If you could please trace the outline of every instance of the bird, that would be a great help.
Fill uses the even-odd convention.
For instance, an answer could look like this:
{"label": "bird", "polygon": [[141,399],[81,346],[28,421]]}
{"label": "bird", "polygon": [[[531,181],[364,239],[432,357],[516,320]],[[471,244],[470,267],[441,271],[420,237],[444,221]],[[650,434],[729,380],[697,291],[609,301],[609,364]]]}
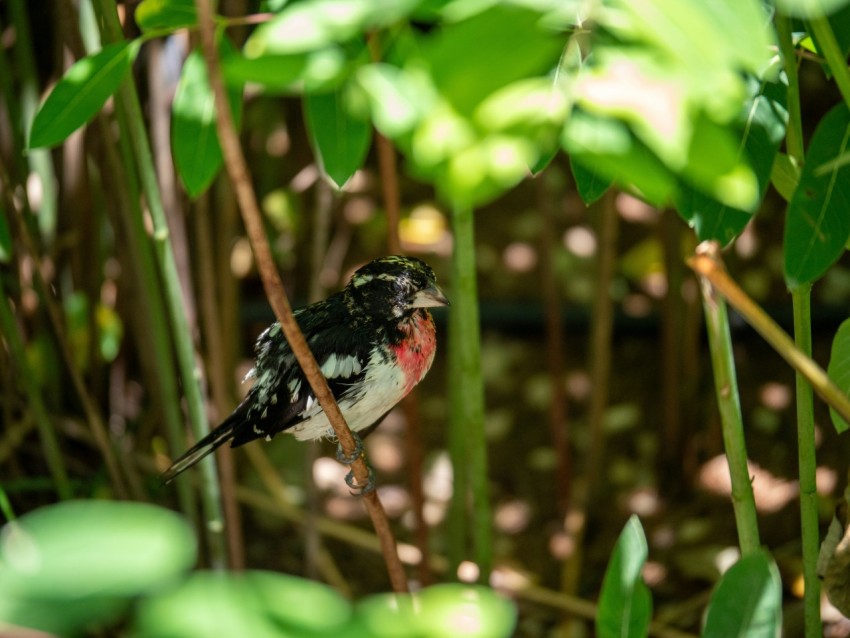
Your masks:
{"label": "bird", "polygon": [[[298,309],[294,315],[352,432],[367,430],[377,423],[422,380],[432,365],[436,350],[436,330],[429,308],[450,305],[430,266],[419,258],[393,255],[373,260],[356,270],[344,288],[326,299]],[[290,432],[299,440],[333,438],[333,431],[279,325],[276,321],[260,334],[255,345],[255,364],[244,379],[255,379],[246,396],[225,420],[177,459],[162,475],[163,482],[167,483],[227,442],[234,448],[259,438],[269,441],[280,432]]]}

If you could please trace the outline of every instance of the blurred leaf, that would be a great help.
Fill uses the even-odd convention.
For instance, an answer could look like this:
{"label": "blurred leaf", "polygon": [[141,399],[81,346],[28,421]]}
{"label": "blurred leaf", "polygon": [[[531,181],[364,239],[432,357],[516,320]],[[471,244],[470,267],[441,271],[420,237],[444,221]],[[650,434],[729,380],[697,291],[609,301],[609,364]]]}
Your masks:
{"label": "blurred leaf", "polygon": [[634,137],[625,124],[616,120],[598,117],[576,110],[568,119],[561,138],[562,145],[573,161],[592,168],[593,172],[604,180],[610,180],[623,188],[631,190],[647,201],[660,208],[666,206],[671,200],[676,190],[676,180],[672,174],[649,149]]}
{"label": "blurred leaf", "polygon": [[466,638],[508,638],[514,635],[517,618],[516,605],[487,587],[466,585],[457,583],[447,583],[429,587],[421,591],[417,596],[418,602],[417,624],[421,635],[430,638],[453,638],[461,634]]}
{"label": "blurred leaf", "polygon": [[176,29],[191,26],[197,24],[197,15],[194,0],[143,0],[137,7],[135,11],[135,21],[143,32],[167,29]]}
{"label": "blurred leaf", "polygon": [[[172,149],[176,169],[189,195],[194,198],[206,190],[219,171],[223,162],[222,153],[216,129],[215,98],[208,81],[206,63],[200,49],[196,49],[186,58],[173,102],[171,135]],[[242,87],[231,85],[228,90],[229,103],[237,128],[241,119],[242,107]],[[218,45],[221,59],[226,60],[235,53],[227,37],[223,37]]]}
{"label": "blurred leaf", "polygon": [[112,308],[103,304],[98,304],[96,311],[96,318],[99,331],[99,344],[100,354],[103,360],[108,363],[113,361],[117,357],[121,344],[123,336],[123,323],[119,314]]}
{"label": "blurred leaf", "polygon": [[210,572],[198,572],[175,589],[161,593],[142,602],[137,615],[137,634],[143,636],[164,636],[194,638],[198,636],[244,636],[277,638],[291,635],[336,636],[351,616],[351,606],[332,589],[319,583],[288,575],[257,571],[249,571],[237,574],[225,574]]}
{"label": "blurred leaf", "polygon": [[[265,55],[254,57],[235,55],[223,62],[223,72],[226,82],[231,85],[239,85],[249,82],[260,84],[267,92],[289,94],[293,94],[308,91],[330,90],[337,87],[352,68],[352,64],[344,48],[332,45],[319,50],[302,53]],[[359,51],[366,51],[362,46]]]}
{"label": "blurred leaf", "polygon": [[346,103],[347,93],[343,90],[327,93],[307,94],[304,99],[305,118],[309,139],[321,170],[337,189],[341,189],[362,165],[370,146],[372,137],[372,127],[370,122],[352,114]]}
{"label": "blurred leaf", "polygon": [[848,0],[772,0],[772,3],[781,11],[789,16],[808,19],[821,17],[831,15],[848,5]]}
{"label": "blurred leaf", "polygon": [[599,600],[596,622],[597,635],[601,638],[643,637],[647,635],[652,607],[651,595],[641,576],[641,571],[647,556],[647,546],[644,533],[638,517],[632,514],[620,536],[606,571]]}
{"label": "blurred leaf", "polygon": [[731,636],[746,636],[750,638],[779,638],[782,628],[782,590],[780,576],[773,560],[764,550],[742,558],[723,575],[709,604],[702,638],[727,638]]}
{"label": "blurred leaf", "polygon": [[[758,185],[758,196],[755,202],[761,202],[771,178],[771,173],[779,146],[784,137],[788,114],[785,107],[786,89],[784,84],[777,82],[759,82],[755,77],[749,77],[748,81],[751,97],[741,114],[738,125],[741,130],[741,139],[739,148],[749,160]],[[683,185],[676,203],[679,214],[695,228],[699,241],[714,239],[725,245],[732,241],[744,228],[751,218],[751,214],[745,209],[720,202],[718,197],[712,197],[690,186]],[[707,154],[706,159],[714,160],[713,154]]]}
{"label": "blurred leaf", "polygon": [[29,139],[29,148],[56,146],[63,141],[72,133],[95,116],[109,97],[117,90],[129,71],[139,47],[138,41],[123,41],[106,46],[98,53],[79,59],[55,86],[40,107],[34,118]]}
{"label": "blurred leaf", "polygon": [[[827,371],[829,378],[844,392],[850,395],[850,320],[845,320],[840,326],[833,340],[830,359]],[[846,431],[850,425],[830,406],[830,415],[835,428],[840,433]]]}
{"label": "blurred leaf", "polygon": [[467,19],[446,25],[428,35],[422,45],[422,56],[430,71],[437,89],[462,116],[471,116],[476,108],[495,91],[530,76],[544,75],[557,66],[564,39],[556,32],[540,26],[540,12],[502,3]]}
{"label": "blurred leaf", "polygon": [[792,157],[784,153],[777,153],[771,174],[770,180],[774,187],[786,202],[790,201],[799,183],[800,175],[800,168],[797,166]]}
{"label": "blurred leaf", "polygon": [[580,161],[575,161],[571,156],[570,161],[570,166],[577,190],[583,202],[588,205],[598,200],[612,186],[612,179],[600,177],[597,173],[583,165]]}
{"label": "blurred leaf", "polygon": [[395,140],[410,133],[421,119],[432,109],[437,99],[434,89],[426,76],[387,64],[379,63],[369,65],[358,70],[356,80],[369,98],[372,115],[376,128],[388,137]]}
{"label": "blurred leaf", "polygon": [[5,526],[0,539],[0,617],[7,622],[68,634],[95,623],[112,620],[133,596],[161,589],[167,583],[190,568],[196,557],[194,534],[181,517],[167,510],[142,503],[99,501],[71,501],[34,511]]}
{"label": "blurred leaf", "polygon": [[784,241],[786,279],[791,287],[812,282],[821,276],[842,253],[850,235],[850,175],[850,166],[835,161],[850,150],[850,112],[845,104],[841,103],[824,116],[818,125],[810,142],[799,184],[788,207]]}
{"label": "blurred leaf", "polygon": [[301,53],[318,50],[330,45],[362,37],[363,33],[388,25],[407,16],[419,0],[314,0],[310,2],[292,3],[284,7],[275,18],[257,27],[246,43],[244,51],[247,57],[252,58],[268,55]]}

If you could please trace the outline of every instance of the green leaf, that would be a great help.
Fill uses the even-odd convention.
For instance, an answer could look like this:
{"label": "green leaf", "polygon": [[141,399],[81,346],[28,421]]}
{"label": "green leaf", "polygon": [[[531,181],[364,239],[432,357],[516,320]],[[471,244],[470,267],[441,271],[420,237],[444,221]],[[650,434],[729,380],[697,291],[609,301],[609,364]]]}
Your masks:
{"label": "green leaf", "polygon": [[497,5],[468,19],[445,26],[427,36],[422,44],[422,54],[438,90],[462,116],[469,116],[492,93],[514,82],[536,75],[544,75],[557,67],[564,41],[556,31],[544,28],[540,23],[540,12],[510,5]]}
{"label": "green leaf", "polygon": [[771,173],[770,180],[776,190],[786,202],[790,201],[799,183],[800,175],[800,169],[794,160],[790,155],[783,153],[777,153]]}
{"label": "green leaf", "polygon": [[172,30],[197,25],[197,15],[194,0],[143,0],[135,10],[135,21],[143,32],[158,30]]}
{"label": "green leaf", "polygon": [[344,91],[336,91],[331,93],[309,94],[304,99],[305,116],[309,139],[321,170],[337,189],[341,189],[344,185],[362,165],[371,143],[372,127],[369,121],[352,114],[346,103],[346,98],[349,94]]}
{"label": "green leaf", "polygon": [[194,533],[181,517],[168,510],[141,503],[98,501],[70,501],[34,511],[5,526],[0,541],[0,620],[65,635],[74,634],[93,623],[111,621],[133,597],[158,590],[191,567],[196,557]]}
{"label": "green leaf", "polygon": [[647,147],[634,137],[625,124],[616,120],[598,117],[576,110],[568,119],[561,138],[562,145],[573,161],[585,165],[604,180],[611,180],[622,188],[633,191],[639,196],[658,207],[663,207],[669,204],[675,194],[677,186],[675,177]]}
{"label": "green leaf", "polygon": [[773,4],[784,13],[790,16],[809,19],[810,18],[817,18],[830,15],[840,10],[848,4],[848,0],[772,0]]}
{"label": "green leaf", "polygon": [[[204,192],[209,186],[221,167],[223,159],[216,128],[214,95],[209,84],[206,64],[200,49],[196,49],[186,59],[173,101],[171,138],[175,167],[189,195],[194,198]],[[241,88],[230,86],[228,92],[230,108],[238,127],[242,110]],[[221,58],[225,60],[235,53],[227,37],[222,39],[219,48]]]}
{"label": "green leaf", "polygon": [[850,150],[850,110],[842,103],[832,109],[818,124],[809,146],[799,184],[789,204],[784,236],[785,276],[789,286],[793,287],[811,282],[820,277],[841,255],[850,235],[850,176],[850,165],[837,161]]}
{"label": "green leaf", "polygon": [[93,118],[110,96],[117,90],[129,71],[139,47],[138,41],[122,41],[104,47],[100,52],[80,59],[71,67],[53,89],[36,113],[29,136],[29,148],[50,147],[61,143],[73,132]]}
{"label": "green leaf", "polygon": [[[850,394],[850,318],[841,324],[833,340],[830,359],[827,371],[829,378],[844,392]],[[840,433],[846,431],[850,426],[834,409],[830,407],[830,415],[835,428]]]}
{"label": "green leaf", "polygon": [[612,186],[612,180],[601,177],[594,171],[590,168],[584,165],[579,161],[575,161],[571,156],[570,161],[570,165],[578,193],[584,203],[588,205],[598,200]]}
{"label": "green leaf", "polygon": [[429,587],[423,590],[415,597],[418,603],[416,620],[420,630],[420,635],[436,638],[453,638],[461,634],[465,638],[509,638],[513,636],[517,618],[516,605],[487,587],[466,585],[458,583],[446,583]]}
{"label": "green leaf", "polygon": [[[763,198],[771,178],[771,170],[774,165],[778,148],[784,136],[788,115],[785,106],[786,86],[778,82],[760,82],[752,76],[748,80],[751,96],[737,123],[741,131],[740,148],[749,161],[758,184],[758,202]],[[732,241],[743,229],[751,218],[751,213],[741,208],[726,204],[690,186],[684,185],[676,202],[678,213],[695,228],[699,241],[714,239],[725,245]]]}
{"label": "green leaf", "polygon": [[260,571],[248,571],[237,574],[198,572],[178,587],[142,601],[138,613],[137,630],[142,635],[194,638],[198,636],[250,636],[256,638],[278,638],[282,636],[311,636],[338,635],[351,616],[351,607],[341,596],[325,585],[293,576]]}
{"label": "green leaf", "polygon": [[780,577],[773,559],[763,550],[741,559],[724,574],[713,595],[708,608],[703,638],[727,638],[735,636],[745,636],[749,638],[779,638],[782,628],[782,590]]}
{"label": "green leaf", "polygon": [[652,609],[651,595],[641,576],[641,571],[648,554],[646,539],[639,520],[634,514],[629,520],[620,536],[606,571],[599,600],[596,622],[597,635],[601,638],[642,638],[647,635]]}

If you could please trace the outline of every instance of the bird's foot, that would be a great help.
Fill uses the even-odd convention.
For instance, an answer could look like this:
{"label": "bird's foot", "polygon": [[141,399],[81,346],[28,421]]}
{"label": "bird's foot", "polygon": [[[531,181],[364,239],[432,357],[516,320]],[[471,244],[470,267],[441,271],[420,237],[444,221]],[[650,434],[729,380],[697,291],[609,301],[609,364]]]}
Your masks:
{"label": "bird's foot", "polygon": [[363,455],[363,440],[354,432],[351,433],[355,444],[355,447],[351,455],[346,455],[341,443],[337,443],[337,448],[336,457],[339,462],[345,465],[350,465]]}
{"label": "bird's foot", "polygon": [[353,471],[351,471],[346,475],[345,480],[346,483],[352,491],[352,494],[362,496],[368,493],[373,492],[376,488],[376,483],[374,471],[371,466],[367,465],[368,476],[367,482],[363,485],[359,485]]}

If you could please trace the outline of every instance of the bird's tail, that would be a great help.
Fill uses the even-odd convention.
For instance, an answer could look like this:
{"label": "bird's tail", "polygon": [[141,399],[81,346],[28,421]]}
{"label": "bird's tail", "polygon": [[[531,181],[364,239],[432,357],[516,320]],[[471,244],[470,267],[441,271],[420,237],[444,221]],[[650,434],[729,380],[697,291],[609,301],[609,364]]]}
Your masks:
{"label": "bird's tail", "polygon": [[238,421],[232,414],[230,417],[188,450],[173,463],[170,468],[163,473],[161,480],[167,484],[185,470],[194,465],[206,456],[228,441],[233,438],[235,426]]}

